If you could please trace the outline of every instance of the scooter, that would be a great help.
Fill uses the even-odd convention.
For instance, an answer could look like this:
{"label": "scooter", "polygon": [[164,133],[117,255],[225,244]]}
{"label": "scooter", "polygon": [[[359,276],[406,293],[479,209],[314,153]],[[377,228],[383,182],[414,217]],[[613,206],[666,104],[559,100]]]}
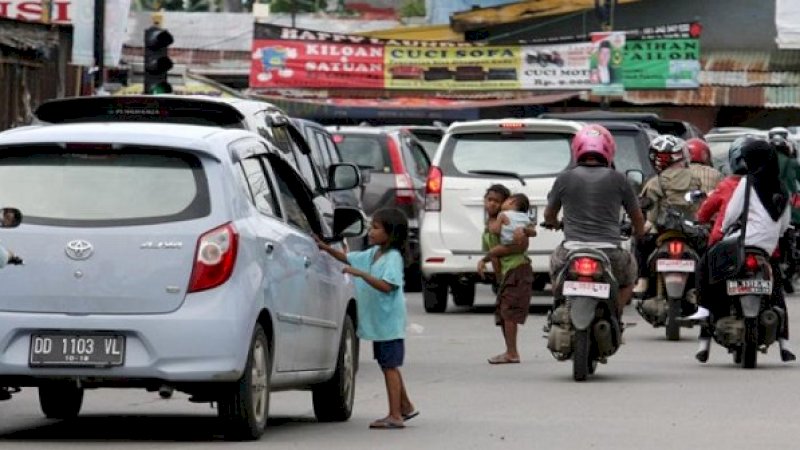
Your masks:
{"label": "scooter", "polygon": [[[617,299],[619,287],[611,270],[611,261],[601,249],[588,246],[570,252],[567,257],[567,263],[557,276],[554,285],[555,308],[548,317],[549,331],[547,347],[558,361],[573,360],[573,377],[575,381],[585,381],[587,376],[594,373],[598,362],[606,363],[608,357],[614,354],[620,347],[622,330],[616,311]],[[550,228],[545,224],[541,225]]]}
{"label": "scooter", "polygon": [[770,299],[773,291],[774,274],[770,265],[769,255],[760,249],[747,247],[745,251],[745,260],[742,268],[735,278],[726,281],[726,290],[729,303],[728,315],[713,319],[713,336],[715,341],[732,353],[734,362],[744,368],[756,368],[758,350],[765,354],[769,346],[777,341],[781,327],[786,326],[786,312],[781,308],[771,305]]}
{"label": "scooter", "polygon": [[[680,326],[691,327],[692,323],[679,320],[683,317],[696,311],[698,300],[695,279],[695,272],[700,259],[697,248],[703,249],[707,240],[708,231],[702,226],[687,218],[684,212],[677,209],[668,208],[664,216],[656,225],[657,236],[656,241],[656,249],[647,260],[650,273],[654,274],[655,286],[654,295],[635,302],[636,309],[645,320],[656,328],[665,326],[667,340],[675,341],[680,340]],[[686,200],[693,203],[706,197],[700,191],[687,193]]]}

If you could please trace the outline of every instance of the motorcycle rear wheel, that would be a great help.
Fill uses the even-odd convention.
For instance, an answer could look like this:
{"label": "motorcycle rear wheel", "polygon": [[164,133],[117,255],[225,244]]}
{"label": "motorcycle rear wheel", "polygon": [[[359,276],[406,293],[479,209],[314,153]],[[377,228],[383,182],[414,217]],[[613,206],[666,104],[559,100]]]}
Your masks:
{"label": "motorcycle rear wheel", "polygon": [[742,368],[751,369],[756,368],[757,364],[758,336],[758,324],[756,318],[745,318],[744,342],[742,350],[743,356],[741,362]]}
{"label": "motorcycle rear wheel", "polygon": [[681,313],[681,299],[673,299],[668,299],[668,313],[666,321],[666,338],[670,341],[676,341],[680,340],[680,324],[678,320]]}
{"label": "motorcycle rear wheel", "polygon": [[590,359],[590,342],[588,330],[576,330],[575,335],[575,347],[573,353],[573,377],[575,381],[585,381],[589,373],[591,364]]}

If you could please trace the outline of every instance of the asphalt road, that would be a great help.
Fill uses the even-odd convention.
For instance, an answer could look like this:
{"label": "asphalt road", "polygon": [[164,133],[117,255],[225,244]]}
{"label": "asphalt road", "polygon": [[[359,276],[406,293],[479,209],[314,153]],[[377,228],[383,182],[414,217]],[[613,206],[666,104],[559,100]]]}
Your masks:
{"label": "asphalt road", "polygon": [[[409,294],[410,328],[404,374],[411,397],[421,412],[404,430],[368,430],[368,422],[386,414],[386,398],[380,371],[371,359],[371,347],[362,345],[361,370],[358,375],[355,411],[350,422],[322,425],[314,420],[309,392],[273,393],[268,432],[258,443],[227,443],[223,439],[213,411],[207,404],[189,404],[181,394],[163,401],[156,394],[129,390],[104,390],[88,392],[80,418],[62,422],[45,420],[39,412],[36,389],[27,389],[10,401],[0,403],[0,446],[5,450],[27,448],[45,449],[100,448],[172,449],[247,448],[296,449],[395,449],[560,449],[797,448],[800,437],[800,421],[796,419],[800,397],[798,364],[781,364],[776,346],[766,355],[760,355],[757,370],[740,370],[721,347],[712,347],[710,362],[703,366],[694,360],[696,329],[684,331],[681,342],[665,342],[663,329],[651,329],[632,309],[626,312],[626,321],[638,324],[626,331],[626,345],[586,383],[572,382],[570,362],[559,363],[547,352],[541,330],[545,320],[540,307],[534,309],[520,335],[522,364],[499,366],[488,366],[486,358],[503,350],[500,334],[493,325],[491,292],[480,288],[478,307],[468,309],[451,307],[445,315],[424,314],[419,294]],[[793,330],[800,329],[798,298],[789,299]]]}

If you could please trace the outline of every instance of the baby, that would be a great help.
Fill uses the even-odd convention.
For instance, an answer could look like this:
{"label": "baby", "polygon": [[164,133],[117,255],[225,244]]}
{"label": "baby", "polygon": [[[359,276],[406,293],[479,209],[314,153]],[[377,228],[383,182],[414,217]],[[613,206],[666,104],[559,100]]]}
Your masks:
{"label": "baby", "polygon": [[528,227],[531,223],[528,213],[530,207],[528,197],[524,194],[513,194],[504,201],[501,207],[501,211],[498,215],[497,219],[489,224],[489,231],[500,236],[500,241],[502,245],[509,245],[513,243],[513,234],[516,229]]}

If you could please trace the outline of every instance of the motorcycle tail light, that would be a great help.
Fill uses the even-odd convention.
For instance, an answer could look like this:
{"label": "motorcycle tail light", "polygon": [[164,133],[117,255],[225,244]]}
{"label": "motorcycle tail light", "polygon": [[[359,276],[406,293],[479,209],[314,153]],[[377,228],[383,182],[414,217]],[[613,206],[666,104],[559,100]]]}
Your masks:
{"label": "motorcycle tail light", "polygon": [[597,260],[587,257],[580,257],[572,261],[571,271],[576,274],[580,276],[586,276],[588,277],[596,275],[599,272],[600,266],[599,262]]}
{"label": "motorcycle tail light", "polygon": [[756,256],[752,254],[747,254],[745,260],[745,266],[748,271],[753,272],[757,271],[758,270],[760,265],[758,260]]}
{"label": "motorcycle tail light", "polygon": [[672,258],[680,258],[684,251],[684,242],[677,240],[673,240],[668,243],[668,252]]}

